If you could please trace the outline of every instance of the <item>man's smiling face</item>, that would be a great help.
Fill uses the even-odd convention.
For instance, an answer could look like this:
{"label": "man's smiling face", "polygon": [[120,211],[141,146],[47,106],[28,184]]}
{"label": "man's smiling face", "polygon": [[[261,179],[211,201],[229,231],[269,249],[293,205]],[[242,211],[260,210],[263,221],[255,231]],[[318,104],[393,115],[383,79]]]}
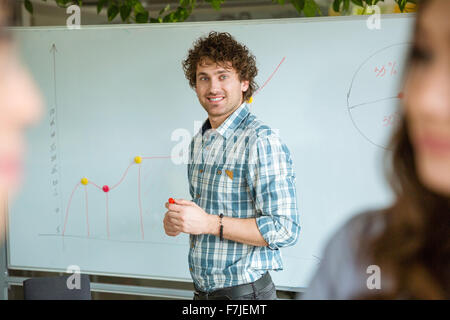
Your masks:
{"label": "man's smiling face", "polygon": [[208,114],[214,129],[216,123],[219,125],[243,103],[243,93],[248,89],[249,81],[241,81],[237,72],[232,66],[230,62],[223,64],[218,64],[208,58],[204,58],[197,64],[196,79],[196,92],[200,103]]}

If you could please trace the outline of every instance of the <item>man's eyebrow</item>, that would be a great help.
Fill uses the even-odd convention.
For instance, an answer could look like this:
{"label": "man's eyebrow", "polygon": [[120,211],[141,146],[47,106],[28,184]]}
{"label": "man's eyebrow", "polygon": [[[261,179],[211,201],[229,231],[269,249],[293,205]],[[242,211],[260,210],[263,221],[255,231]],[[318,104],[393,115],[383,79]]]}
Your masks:
{"label": "man's eyebrow", "polygon": [[[231,71],[225,70],[220,70],[213,73],[216,74],[221,74],[228,73]],[[199,71],[198,76],[203,75],[209,76],[208,75],[208,74],[204,72],[200,72]]]}

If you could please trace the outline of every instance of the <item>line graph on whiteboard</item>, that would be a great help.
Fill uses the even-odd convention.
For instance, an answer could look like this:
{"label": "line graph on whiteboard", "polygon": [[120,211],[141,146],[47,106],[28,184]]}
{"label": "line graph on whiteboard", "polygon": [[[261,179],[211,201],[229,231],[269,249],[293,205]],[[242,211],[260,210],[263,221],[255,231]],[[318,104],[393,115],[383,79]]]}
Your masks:
{"label": "line graph on whiteboard", "polygon": [[[63,168],[61,161],[59,133],[57,81],[57,65],[58,49],[54,43],[50,50],[53,69],[53,98],[50,109],[50,126],[51,148],[50,161],[52,165],[52,193],[55,205],[54,213],[59,221],[56,226],[56,233],[48,232],[42,232],[38,236],[59,237],[63,239],[79,239],[130,242],[151,243],[166,240],[162,222],[165,210],[164,203],[170,197],[178,194],[167,194],[165,200],[162,191],[173,192],[180,189],[178,185],[174,187],[173,183],[178,180],[165,174],[161,175],[161,170],[167,170],[168,173],[177,171],[179,177],[180,171],[176,167],[177,158],[183,158],[182,152],[177,153],[172,149],[171,155],[137,156],[127,165],[116,183],[105,183],[112,171],[101,171],[103,175],[100,179],[95,170],[94,179],[81,173],[76,181],[61,183],[61,172]],[[255,92],[252,98],[258,94],[272,79],[286,59],[284,56],[278,63],[275,69],[271,71],[261,87]],[[175,244],[189,245],[184,237],[169,237]],[[187,183],[180,188],[189,190]],[[116,174],[119,167],[113,165]],[[196,125],[194,123],[194,135]]]}
{"label": "line graph on whiteboard", "polygon": [[[170,190],[174,180],[170,175],[171,170],[176,174],[180,174],[179,167],[176,163],[183,158],[183,154],[177,155],[173,154],[169,156],[136,156],[121,174],[117,182],[109,184],[91,180],[89,176],[81,177],[64,200],[64,219],[61,232],[54,233],[40,233],[39,236],[56,237],[68,239],[106,240],[106,241],[159,243],[163,230],[162,220],[165,212],[164,201],[161,193],[165,196],[165,192],[159,192],[161,188]],[[161,187],[161,179],[155,180],[155,174],[167,169],[168,173],[165,186]],[[172,244],[180,244],[187,245],[184,237],[172,238]],[[155,193],[159,193],[159,197],[154,197]],[[106,179],[110,181],[107,174]]]}
{"label": "line graph on whiteboard", "polygon": [[112,191],[120,186],[126,178],[129,171],[132,166],[138,166],[137,181],[138,181],[137,190],[137,198],[139,210],[139,217],[141,236],[143,241],[145,238],[145,233],[143,219],[142,193],[141,182],[141,176],[142,162],[143,160],[158,159],[173,159],[173,156],[164,156],[144,157],[136,156],[133,163],[131,163],[125,171],[121,178],[117,183],[110,187],[109,185],[104,185],[101,187],[92,181],[85,177],[81,179],[81,181],[76,184],[70,196],[66,210],[63,230],[61,236],[65,236],[72,201],[74,193],[82,186],[84,187],[85,201],[86,225],[87,237],[90,238],[89,215],[89,205],[88,186],[91,185],[105,194],[105,215],[107,239],[110,240],[110,229],[109,206],[109,197],[110,191]]}

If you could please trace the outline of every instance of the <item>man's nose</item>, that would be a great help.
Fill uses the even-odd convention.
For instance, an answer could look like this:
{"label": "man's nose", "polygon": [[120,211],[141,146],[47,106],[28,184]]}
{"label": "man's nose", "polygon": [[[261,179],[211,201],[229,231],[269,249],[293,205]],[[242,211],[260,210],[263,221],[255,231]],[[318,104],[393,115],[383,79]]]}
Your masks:
{"label": "man's nose", "polygon": [[220,84],[219,80],[215,79],[211,79],[210,84],[209,90],[211,94],[215,94],[220,92]]}

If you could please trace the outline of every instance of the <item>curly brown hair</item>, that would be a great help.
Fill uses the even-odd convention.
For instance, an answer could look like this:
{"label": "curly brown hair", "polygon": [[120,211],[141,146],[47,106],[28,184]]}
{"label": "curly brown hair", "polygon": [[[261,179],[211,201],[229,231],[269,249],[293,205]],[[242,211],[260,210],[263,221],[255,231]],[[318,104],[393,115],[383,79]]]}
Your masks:
{"label": "curly brown hair", "polygon": [[207,58],[220,65],[224,65],[229,62],[239,75],[239,81],[249,81],[249,88],[243,95],[244,101],[248,101],[252,96],[258,87],[255,81],[258,70],[256,66],[256,60],[247,47],[236,41],[229,33],[212,31],[207,36],[199,38],[194,44],[193,48],[189,50],[187,58],[181,62],[185,75],[188,80],[191,87],[196,88],[196,77],[197,65]]}

